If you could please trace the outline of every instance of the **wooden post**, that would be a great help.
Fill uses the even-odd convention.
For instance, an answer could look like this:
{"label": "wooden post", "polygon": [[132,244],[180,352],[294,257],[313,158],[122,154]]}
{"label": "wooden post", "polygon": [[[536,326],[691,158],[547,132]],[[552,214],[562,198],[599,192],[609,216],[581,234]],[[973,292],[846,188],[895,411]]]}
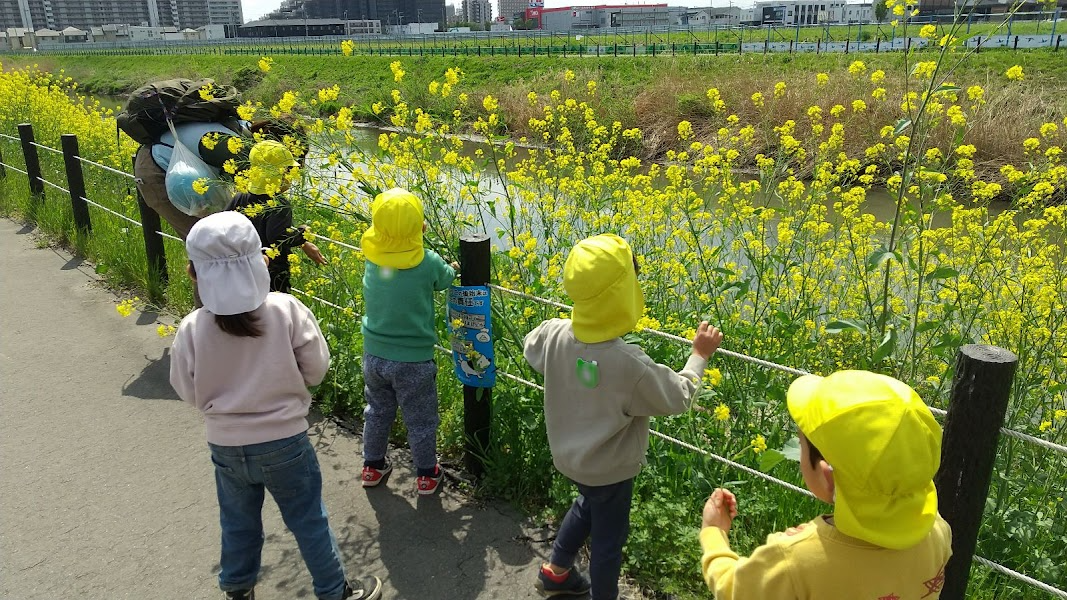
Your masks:
{"label": "wooden post", "polygon": [[948,410],[943,429],[942,462],[935,479],[938,495],[939,511],[952,528],[952,556],[946,567],[944,585],[940,596],[941,600],[964,600],[970,569],[975,550],[995,459],[1000,428],[1003,423],[1018,358],[1010,351],[990,345],[965,345],[959,349]]}
{"label": "wooden post", "polygon": [[143,196],[138,188],[136,194],[146,253],[148,271],[149,293],[153,300],[157,299],[155,295],[161,296],[168,283],[168,275],[166,257],[163,238],[161,234],[161,224],[159,214],[145,202]]}
{"label": "wooden post", "polygon": [[32,200],[41,202],[44,198],[44,184],[42,179],[39,159],[35,142],[33,128],[32,124],[26,123],[22,123],[17,126],[24,156],[29,188]]}
{"label": "wooden post", "polygon": [[6,179],[6,168],[3,161],[3,157],[2,148],[0,148],[0,179]]}
{"label": "wooden post", "polygon": [[[489,448],[490,436],[492,389],[463,386],[464,404],[465,460],[468,471],[476,477],[481,477],[485,471],[484,459]],[[485,234],[473,234],[460,238],[461,284],[465,286],[486,285],[490,282],[490,272],[491,254],[490,238]]]}
{"label": "wooden post", "polygon": [[87,203],[85,199],[86,193],[83,173],[81,163],[79,159],[79,146],[77,136],[73,134],[62,134],[61,143],[67,180],[71,201],[73,215],[76,226],[82,234],[91,233],[92,227]]}

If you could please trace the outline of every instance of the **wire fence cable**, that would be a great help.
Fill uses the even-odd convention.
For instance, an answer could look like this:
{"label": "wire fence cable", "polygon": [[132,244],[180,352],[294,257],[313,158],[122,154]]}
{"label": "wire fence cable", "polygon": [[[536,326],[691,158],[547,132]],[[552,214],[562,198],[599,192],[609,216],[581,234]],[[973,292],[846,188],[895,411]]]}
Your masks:
{"label": "wire fence cable", "polygon": [[78,155],[78,159],[81,163],[92,165],[105,170],[122,176],[127,178],[136,180],[136,176],[130,173],[93,161]]}
{"label": "wire fence cable", "polygon": [[138,221],[95,202],[86,198],[80,198],[89,204],[98,208],[119,218],[138,226],[143,225]]}
{"label": "wire fence cable", "polygon": [[[650,428],[650,434],[678,446],[705,456],[748,474],[810,497],[816,497],[810,491],[704,449]],[[1067,600],[1067,592],[976,555],[973,559],[984,566],[1062,599]],[[536,383],[503,371],[497,371],[497,375],[526,386],[544,392],[544,387]],[[293,291],[338,310],[345,311],[346,308],[293,287]],[[433,347],[440,353],[451,356],[452,350],[438,344]],[[501,291],[513,292],[502,287]],[[353,319],[360,315],[351,315]],[[490,287],[499,288],[499,286],[491,285]]]}
{"label": "wire fence cable", "polygon": [[63,150],[53,148],[36,142],[31,142],[31,145],[43,150],[57,154],[63,155]]}
{"label": "wire fence cable", "polygon": [[[800,376],[812,374],[809,372],[740,353],[720,348],[716,353],[761,366],[768,369],[776,370]],[[1067,455],[1067,446],[1062,445],[1004,427],[1000,427],[1000,432],[1006,436],[1028,442],[1062,454]],[[572,310],[571,306],[560,302],[515,290],[491,283],[490,288],[501,292],[565,310]],[[690,344],[690,340],[674,334],[652,329],[643,329],[644,333],[684,344]],[[931,412],[940,416],[945,416],[947,411],[930,405]]]}
{"label": "wire fence cable", "polygon": [[0,165],[3,165],[4,167],[25,175],[28,175],[28,172],[12,165],[8,164],[9,163],[0,162]]}
{"label": "wire fence cable", "polygon": [[1058,598],[1067,599],[1067,592],[1015,571],[1002,565],[993,562],[980,556],[975,555],[973,560],[995,571],[1030,585]]}

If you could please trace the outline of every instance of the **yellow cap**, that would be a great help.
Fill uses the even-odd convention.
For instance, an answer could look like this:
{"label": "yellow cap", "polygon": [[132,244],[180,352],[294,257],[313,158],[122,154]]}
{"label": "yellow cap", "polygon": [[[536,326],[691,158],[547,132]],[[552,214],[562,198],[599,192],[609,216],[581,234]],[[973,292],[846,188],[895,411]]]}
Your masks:
{"label": "yellow cap", "polygon": [[372,204],[372,226],[362,235],[362,247],[365,257],[376,265],[401,269],[412,268],[420,264],[424,257],[423,242],[423,205],[421,200],[412,193],[400,188],[394,188],[378,194]]}
{"label": "yellow cap", "polygon": [[788,409],[799,428],[833,468],[835,490],[834,525],[845,534],[891,550],[909,548],[920,542],[932,528],[937,512],[937,496],[933,481],[940,464],[942,431],[929,409],[915,391],[904,383],[890,377],[865,371],[839,371],[824,378],[812,375],[800,377],[791,384],[787,394]]}
{"label": "yellow cap", "polygon": [[573,302],[572,324],[574,333],[578,340],[585,343],[596,343],[606,341],[632,331],[644,310],[644,296],[638,284],[631,249],[625,240],[615,234],[603,234],[581,240],[571,251],[564,266],[564,289]]}
{"label": "yellow cap", "polygon": [[288,170],[299,165],[287,147],[278,141],[268,140],[256,143],[252,148],[249,155],[250,168],[249,181],[249,192],[256,194],[265,194],[278,191],[282,188],[282,183]]}

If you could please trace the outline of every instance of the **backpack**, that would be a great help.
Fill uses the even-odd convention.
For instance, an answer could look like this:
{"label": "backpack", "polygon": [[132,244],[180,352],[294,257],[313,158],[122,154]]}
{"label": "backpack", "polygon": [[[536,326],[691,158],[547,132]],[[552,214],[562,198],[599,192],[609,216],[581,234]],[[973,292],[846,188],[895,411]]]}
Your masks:
{"label": "backpack", "polygon": [[[149,83],[135,90],[129,97],[124,111],[117,116],[117,126],[135,141],[143,145],[151,145],[157,143],[161,135],[168,130],[168,123],[176,124],[196,122],[238,123],[237,107],[240,103],[240,94],[233,86],[217,86],[212,79],[189,80],[185,79],[171,79]],[[212,98],[205,101],[200,92],[203,87],[210,87]]]}

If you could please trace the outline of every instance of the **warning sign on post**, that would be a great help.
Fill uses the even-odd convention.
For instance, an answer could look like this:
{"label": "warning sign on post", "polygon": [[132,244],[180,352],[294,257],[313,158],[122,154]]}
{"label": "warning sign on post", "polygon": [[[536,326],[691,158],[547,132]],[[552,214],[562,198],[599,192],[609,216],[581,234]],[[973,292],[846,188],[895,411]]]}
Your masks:
{"label": "warning sign on post", "polygon": [[448,329],[456,376],[463,384],[474,387],[493,387],[495,383],[495,369],[491,316],[490,294],[488,286],[454,286],[450,288],[448,300]]}

